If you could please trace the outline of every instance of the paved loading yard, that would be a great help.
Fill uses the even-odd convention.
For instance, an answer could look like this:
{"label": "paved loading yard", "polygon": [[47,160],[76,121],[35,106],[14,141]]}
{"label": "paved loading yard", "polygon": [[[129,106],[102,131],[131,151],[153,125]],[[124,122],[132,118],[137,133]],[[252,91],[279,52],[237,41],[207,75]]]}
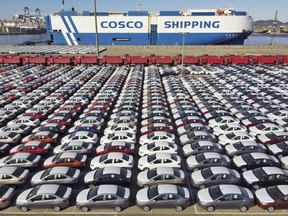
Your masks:
{"label": "paved loading yard", "polygon": [[[115,213],[114,211],[110,210],[91,210],[90,212],[84,213],[82,212],[74,206],[68,208],[58,213],[54,212],[53,210],[47,209],[34,209],[25,214],[15,207],[11,207],[7,209],[0,211],[0,215],[8,214],[11,215],[36,215],[43,214],[70,215],[90,215],[94,214],[99,215],[114,215],[118,214],[123,215],[151,215],[149,214],[158,215],[194,215],[192,214],[201,215],[207,214],[210,215],[234,215],[238,214],[247,215],[271,215],[270,213],[266,213],[264,210],[257,207],[253,207],[249,209],[247,213],[239,213],[239,211],[235,209],[233,210],[217,210],[212,213],[207,213],[207,211],[195,205],[195,200],[196,192],[199,190],[193,187],[192,187],[188,179],[185,186],[190,189],[190,193],[193,195],[192,200],[193,205],[189,207],[182,212],[177,212],[173,209],[153,209],[147,213],[143,211],[134,205],[134,206],[128,208],[119,213]],[[136,155],[134,157],[135,162],[134,167],[132,170],[133,176],[133,182],[130,187],[131,191],[131,203],[135,204],[135,194],[139,189],[136,185],[136,178],[139,171],[137,168],[137,162],[140,156]],[[76,201],[75,200],[76,195],[77,197],[78,192],[85,188],[84,184],[79,184],[73,187],[73,196],[72,200]],[[27,183],[25,185],[16,187],[17,194],[18,194],[25,189],[29,188],[31,184]],[[218,72],[220,73],[225,71],[225,68],[212,67],[210,68],[205,68],[212,72]],[[185,160],[180,151],[179,153],[183,158],[182,167],[185,171],[187,180],[191,173],[185,169]],[[288,213],[288,211],[282,210],[276,210],[272,215],[284,215]],[[80,182],[83,181],[84,176],[89,170],[88,165],[86,168],[81,170],[82,174],[80,178]],[[40,166],[37,170],[31,170],[30,177],[37,171],[41,170]],[[90,155],[87,163],[89,166],[89,162],[94,155]],[[53,154],[50,153],[49,155],[44,155],[42,163],[45,158]],[[138,147],[136,144],[136,152],[138,151]],[[267,68],[263,68],[264,71],[270,67],[268,66]],[[77,70],[77,67],[73,68]],[[69,68],[72,70],[72,67]]]}

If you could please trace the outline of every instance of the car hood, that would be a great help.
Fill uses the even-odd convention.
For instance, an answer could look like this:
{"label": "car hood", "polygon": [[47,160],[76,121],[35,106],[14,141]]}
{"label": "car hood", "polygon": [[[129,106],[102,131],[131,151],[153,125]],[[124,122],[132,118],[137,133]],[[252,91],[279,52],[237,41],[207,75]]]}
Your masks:
{"label": "car hood", "polygon": [[43,165],[45,165],[49,164],[53,162],[54,156],[52,156],[48,158],[43,162]]}
{"label": "car hood", "polygon": [[270,139],[264,135],[260,135],[257,137],[260,141],[265,142],[270,140]]}
{"label": "car hood", "polygon": [[137,180],[143,182],[143,181],[147,181],[148,180],[147,175],[147,171],[143,171],[139,173],[137,177]]}
{"label": "car hood", "polygon": [[210,195],[209,192],[209,188],[207,188],[199,190],[197,194],[199,201],[207,203],[210,202],[214,201],[213,200]]}
{"label": "car hood", "polygon": [[40,179],[42,175],[45,171],[44,169],[43,171],[37,172],[36,175],[35,173],[31,179],[31,183],[34,182],[32,183],[40,182]]}
{"label": "car hood", "polygon": [[226,150],[228,154],[230,154],[238,150],[232,145],[229,144],[225,146],[225,150]]}
{"label": "car hood", "polygon": [[201,175],[201,170],[193,172],[192,171],[191,177],[195,183],[204,181],[205,180],[202,174]]}
{"label": "car hood", "polygon": [[29,194],[33,189],[34,188],[29,188],[31,189],[28,189],[24,191],[18,196],[16,200],[16,204],[21,203],[26,203],[27,201],[26,202],[27,197]]}
{"label": "car hood", "polygon": [[240,167],[245,165],[247,163],[243,160],[242,156],[236,156],[238,157],[234,157],[233,160],[233,161],[237,167]]}
{"label": "car hood", "polygon": [[274,202],[274,200],[270,197],[265,188],[261,189],[260,189],[255,192],[255,195],[258,200],[262,203],[267,203]]}
{"label": "car hood", "polygon": [[195,156],[191,156],[187,158],[186,162],[191,165],[196,165],[200,163],[197,161]]}
{"label": "car hood", "polygon": [[130,196],[130,189],[129,188],[125,188],[125,190],[124,199],[128,199]]}
{"label": "car hood", "polygon": [[87,202],[87,197],[90,190],[93,190],[89,188],[87,189],[85,189],[80,192],[77,196],[76,201],[77,203],[82,202]]}
{"label": "car hood", "polygon": [[253,170],[248,170],[250,171],[246,171],[242,173],[243,177],[246,181],[246,182],[252,184],[250,183],[257,182],[260,180],[254,175],[255,174],[251,171]]}
{"label": "car hood", "polygon": [[86,184],[91,182],[95,179],[94,178],[95,171],[91,171],[87,173],[84,178],[84,183],[86,183]]}
{"label": "car hood", "polygon": [[57,154],[62,152],[61,149],[62,145],[59,145],[55,147],[53,151],[54,154]]}
{"label": "car hood", "polygon": [[148,195],[148,188],[143,188],[145,189],[141,189],[137,192],[136,197],[137,202],[145,202],[149,201],[149,199],[147,195]]}

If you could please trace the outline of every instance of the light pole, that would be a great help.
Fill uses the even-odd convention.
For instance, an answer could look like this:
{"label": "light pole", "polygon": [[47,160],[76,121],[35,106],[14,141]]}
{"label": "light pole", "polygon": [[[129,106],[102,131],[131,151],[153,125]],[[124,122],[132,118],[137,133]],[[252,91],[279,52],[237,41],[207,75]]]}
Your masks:
{"label": "light pole", "polygon": [[183,75],[183,69],[184,65],[183,67],[184,55],[185,41],[185,35],[189,33],[187,32],[180,32],[181,35],[182,33],[182,48],[181,63],[181,78]]}
{"label": "light pole", "polygon": [[97,57],[98,59],[99,57],[99,47],[98,32],[98,24],[97,20],[96,7],[96,0],[94,0],[94,11],[95,25],[95,29],[96,43]]}

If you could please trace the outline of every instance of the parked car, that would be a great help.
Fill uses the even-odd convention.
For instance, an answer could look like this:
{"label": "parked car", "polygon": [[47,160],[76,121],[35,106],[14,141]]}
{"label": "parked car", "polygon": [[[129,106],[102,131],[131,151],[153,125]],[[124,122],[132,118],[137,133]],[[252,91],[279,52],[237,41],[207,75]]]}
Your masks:
{"label": "parked car", "polygon": [[217,167],[208,167],[201,170],[196,171],[191,173],[191,179],[192,185],[201,189],[212,186],[216,185],[225,184],[234,184],[238,185],[242,183],[241,178],[241,176],[238,171],[225,167],[219,166],[215,166]]}
{"label": "parked car", "polygon": [[284,142],[281,142],[274,144],[268,146],[267,149],[268,147],[268,152],[272,154],[273,155],[274,155],[279,158],[281,158],[285,156],[288,156],[288,141]]}
{"label": "parked car", "polygon": [[265,145],[276,144],[276,143],[288,141],[288,132],[276,131],[275,132],[271,132],[266,134],[258,135],[257,137],[257,141]]}
{"label": "parked car", "polygon": [[19,167],[16,167],[10,166],[12,167],[1,167],[0,170],[0,185],[21,185],[25,183],[26,183],[27,179],[28,179],[29,171],[30,170]]}
{"label": "parked car", "polygon": [[59,167],[54,167],[44,170],[40,171],[33,175],[33,176],[30,181],[32,186],[44,184],[74,184],[78,183],[79,178],[80,174],[80,170],[78,169],[73,168],[69,167],[61,166]]}
{"label": "parked car", "polygon": [[58,142],[59,135],[56,133],[51,132],[47,131],[41,131],[34,134],[29,135],[23,138],[22,141],[23,144],[27,143],[31,141],[38,141],[47,143],[51,143],[54,144]]}
{"label": "parked car", "polygon": [[119,212],[128,207],[129,206],[130,198],[130,189],[122,186],[116,185],[100,185],[93,188],[85,189],[80,192],[77,196],[76,201],[76,207],[80,209],[84,212],[86,212],[93,208],[111,208],[115,210],[113,211]]}
{"label": "parked car", "polygon": [[107,135],[108,136],[102,136],[100,140],[100,144],[103,145],[111,143],[115,141],[124,141],[128,143],[135,144],[136,140],[136,135],[135,133],[121,132],[115,132],[115,133]]}
{"label": "parked car", "polygon": [[184,171],[178,168],[168,167],[159,167],[148,170],[145,170],[139,173],[137,177],[137,185],[140,187],[144,187],[162,184],[184,184],[185,180],[185,176]]}
{"label": "parked car", "polygon": [[196,155],[192,155],[187,158],[186,163],[188,169],[194,171],[208,167],[217,166],[222,166],[229,167],[231,163],[231,162],[228,156],[221,154],[213,152],[203,152],[205,153],[200,153]]}
{"label": "parked car", "polygon": [[234,185],[220,184],[222,185],[217,185],[207,188],[199,190],[197,194],[197,201],[199,206],[206,209],[208,212],[212,212],[216,209],[226,209],[237,208],[242,212],[246,212],[250,207],[254,206],[254,197],[252,193],[249,189],[235,185]]}
{"label": "parked car", "polygon": [[105,167],[103,168],[94,170],[87,173],[84,178],[84,183],[88,185],[90,186],[88,187],[95,187],[96,185],[107,184],[126,185],[131,183],[131,180],[132,174],[131,170],[123,167]]}
{"label": "parked car", "polygon": [[244,183],[248,186],[254,188],[254,189],[258,189],[261,187],[266,187],[275,185],[284,184],[288,185],[288,171],[282,169],[278,167],[266,166],[262,167],[261,167],[246,171],[242,173]]}
{"label": "parked car", "polygon": [[63,153],[49,157],[43,162],[43,166],[45,169],[58,166],[62,166],[75,167],[77,168],[86,166],[87,155],[83,155],[79,153],[71,152],[65,152]]}
{"label": "parked car", "polygon": [[135,145],[128,142],[122,141],[112,141],[112,142],[107,144],[98,146],[96,149],[96,155],[99,155],[108,153],[113,152],[117,152],[129,154],[133,155],[134,153]]}
{"label": "parked car", "polygon": [[180,136],[180,141],[181,145],[184,145],[192,143],[198,141],[202,141],[202,140],[215,142],[216,141],[216,137],[213,134],[202,131],[193,131],[195,132],[191,132],[187,134],[185,134]]}
{"label": "parked car", "polygon": [[20,134],[13,132],[0,132],[0,143],[15,144],[16,144],[20,143],[22,138]]}
{"label": "parked car", "polygon": [[5,132],[13,132],[21,135],[21,136],[29,134],[32,130],[32,129],[29,125],[21,124],[11,124],[13,125],[5,126],[1,128],[0,129],[1,133],[2,131]]}
{"label": "parked car", "polygon": [[214,152],[221,153],[223,152],[223,148],[220,144],[216,143],[215,143],[211,141],[201,140],[203,141],[199,141],[193,142],[189,144],[184,145],[182,149],[184,157],[185,156],[196,155],[196,154],[206,152]]}
{"label": "parked car", "polygon": [[275,157],[271,155],[269,155],[265,153],[255,152],[251,152],[253,153],[247,153],[233,158],[233,163],[236,169],[238,169],[244,171],[251,169],[252,169],[265,166],[275,166],[279,167],[280,165],[279,160]]}
{"label": "parked car", "polygon": [[52,144],[39,141],[31,141],[25,144],[21,144],[14,147],[10,150],[10,154],[14,154],[22,152],[24,152],[36,154],[46,154],[50,151],[51,147],[51,145]]}
{"label": "parked car", "polygon": [[62,145],[68,143],[72,141],[80,141],[92,143],[96,143],[98,141],[98,137],[97,134],[85,131],[78,131],[76,132],[65,136],[61,139],[61,143]]}
{"label": "parked car", "polygon": [[133,156],[127,154],[116,152],[111,152],[113,153],[109,153],[94,157],[91,161],[90,164],[90,168],[93,170],[106,167],[121,167],[132,168],[134,164],[133,157]]}
{"label": "parked car", "polygon": [[243,126],[239,124],[235,123],[231,123],[229,124],[224,124],[217,126],[213,128],[213,134],[217,136],[218,136],[229,133],[234,132],[245,132],[247,131],[246,127]]}
{"label": "parked car", "polygon": [[21,211],[26,212],[30,209],[35,208],[51,208],[55,211],[58,212],[65,208],[69,206],[70,199],[72,192],[72,188],[66,186],[54,184],[47,184],[43,185],[39,186],[41,187],[36,187],[25,190],[17,197],[16,201],[16,205]]}
{"label": "parked car", "polygon": [[155,141],[155,142],[148,144],[140,146],[139,151],[138,149],[138,154],[141,156],[149,155],[154,154],[160,152],[164,153],[177,154],[178,150],[178,146],[175,144],[167,142],[161,141]]}
{"label": "parked car", "polygon": [[238,142],[226,145],[225,146],[225,152],[227,156],[233,157],[241,155],[248,153],[255,152],[259,152],[266,153],[267,151],[266,147],[262,144],[258,144],[257,142],[253,141],[240,141]]}
{"label": "parked car", "polygon": [[40,161],[41,157],[41,156],[35,154],[27,153],[16,153],[18,154],[6,156],[1,158],[0,161],[0,167],[6,167],[10,166],[21,167],[37,167]]}
{"label": "parked car", "polygon": [[287,204],[288,188],[287,185],[275,185],[273,186],[259,189],[255,191],[255,194],[256,204],[260,207],[267,210],[267,211],[271,213],[275,211],[275,209],[287,209],[288,205]]}
{"label": "parked car", "polygon": [[169,154],[170,153],[165,153],[159,152],[161,153],[156,153],[154,154],[141,157],[138,161],[138,169],[142,170],[151,169],[159,167],[169,167],[180,168],[181,166],[181,159],[179,155]]}
{"label": "parked car", "polygon": [[80,141],[71,141],[71,142],[61,145],[56,146],[53,150],[53,154],[60,154],[66,152],[72,152],[84,154],[90,154],[92,152],[93,144],[88,142]]}
{"label": "parked car", "polygon": [[140,208],[147,212],[153,208],[175,208],[176,211],[179,212],[190,205],[190,194],[187,188],[176,185],[168,184],[159,184],[161,185],[156,185],[149,188],[140,189],[137,193],[136,196],[136,205]]}
{"label": "parked car", "polygon": [[219,136],[218,139],[219,144],[224,145],[236,143],[240,141],[255,141],[255,137],[250,135],[246,132],[229,132],[231,133],[224,134]]}
{"label": "parked car", "polygon": [[0,209],[3,209],[9,206],[13,198],[15,189],[12,187],[10,187],[3,185],[1,186],[0,187]]}
{"label": "parked car", "polygon": [[150,143],[154,143],[156,141],[160,141],[172,143],[175,143],[175,135],[171,133],[163,132],[154,132],[144,135],[142,135],[139,140],[139,144],[142,145],[148,144]]}

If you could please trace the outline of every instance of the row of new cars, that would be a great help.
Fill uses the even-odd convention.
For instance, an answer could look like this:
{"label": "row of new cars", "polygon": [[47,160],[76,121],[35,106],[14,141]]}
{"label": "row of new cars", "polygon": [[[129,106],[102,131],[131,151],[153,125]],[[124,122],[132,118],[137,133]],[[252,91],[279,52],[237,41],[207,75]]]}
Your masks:
{"label": "row of new cars", "polygon": [[[177,77],[169,73],[176,68],[151,66],[119,67],[109,66],[105,67],[67,66],[52,65],[46,68],[42,66],[31,67],[25,66],[12,73],[5,72],[7,80],[3,80],[5,88],[1,95],[1,107],[0,114],[4,121],[0,134],[0,139],[3,156],[0,160],[0,185],[0,191],[7,195],[4,207],[8,206],[12,197],[17,197],[15,205],[23,211],[39,207],[53,208],[56,212],[67,207],[75,200],[76,207],[85,212],[96,208],[108,208],[118,212],[133,204],[146,211],[156,208],[173,208],[177,211],[181,211],[191,205],[191,198],[197,196],[198,205],[210,211],[220,208],[236,208],[244,212],[256,204],[271,212],[280,207],[285,207],[287,180],[288,146],[286,114],[287,108],[287,87],[283,82],[288,79],[272,73],[263,74],[255,73],[255,69],[247,66],[246,70],[239,74],[240,66],[230,66],[226,68],[214,68],[207,65],[205,70],[219,70],[213,76],[196,78],[191,76]],[[23,193],[19,194],[10,185],[18,185],[23,188]],[[79,193],[75,194],[71,186],[78,187]],[[131,193],[135,193],[136,200],[131,200]],[[23,85],[13,76],[19,76]],[[13,85],[7,85],[13,81]]]}

